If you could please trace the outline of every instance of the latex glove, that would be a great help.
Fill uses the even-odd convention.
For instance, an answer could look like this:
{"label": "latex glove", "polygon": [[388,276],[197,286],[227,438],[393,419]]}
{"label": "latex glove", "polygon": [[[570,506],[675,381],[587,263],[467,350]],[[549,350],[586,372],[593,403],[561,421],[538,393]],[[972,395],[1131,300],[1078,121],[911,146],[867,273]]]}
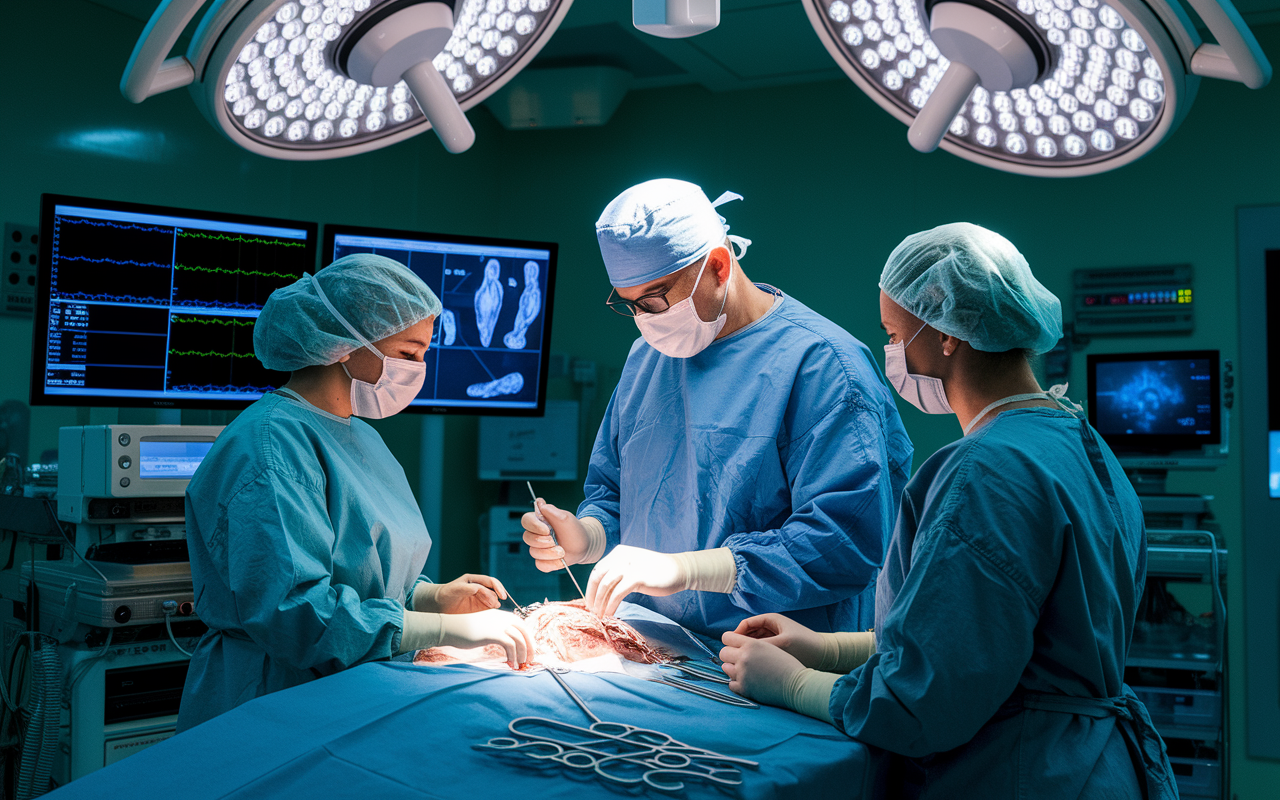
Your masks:
{"label": "latex glove", "polygon": [[820,669],[823,659],[823,641],[820,634],[795,621],[780,614],[771,613],[752,617],[742,621],[732,633],[768,643],[792,655],[805,667]]}
{"label": "latex glove", "polygon": [[512,613],[498,610],[487,610],[474,613],[441,615],[441,636],[439,644],[461,648],[471,648],[495,643],[505,650],[508,662],[514,668],[529,662],[535,653],[533,637],[522,621]]}
{"label": "latex glove", "polygon": [[725,646],[719,654],[724,672],[730,679],[730,689],[759,703],[789,708],[794,686],[807,670],[796,657],[767,642],[732,632],[726,632],[721,638]]}
{"label": "latex glove", "polygon": [[472,613],[500,607],[500,600],[508,598],[505,588],[498,579],[485,575],[465,574],[445,584],[419,583],[414,592],[412,606],[414,611],[452,614]]}
{"label": "latex glove", "polygon": [[868,660],[875,651],[875,635],[870,632],[847,632],[825,633],[816,632],[780,614],[767,614],[745,619],[733,632],[770,643],[791,654],[807,667],[818,670],[848,673]]}
{"label": "latex glove", "polygon": [[[525,531],[523,539],[539,570],[547,573],[556,571],[568,564],[584,563],[598,559],[604,548],[604,530],[598,521],[590,520],[585,523],[573,514],[543,501],[539,497],[538,504],[540,512],[550,526],[539,519],[538,513],[528,512],[523,515],[522,522]],[[559,543],[558,547],[550,535],[552,528]]]}
{"label": "latex glove", "polygon": [[687,589],[686,574],[679,559],[670,554],[619,544],[596,565],[590,576],[585,596],[587,608],[602,616],[613,616],[624,598],[632,592],[638,592],[652,596],[666,596]]}

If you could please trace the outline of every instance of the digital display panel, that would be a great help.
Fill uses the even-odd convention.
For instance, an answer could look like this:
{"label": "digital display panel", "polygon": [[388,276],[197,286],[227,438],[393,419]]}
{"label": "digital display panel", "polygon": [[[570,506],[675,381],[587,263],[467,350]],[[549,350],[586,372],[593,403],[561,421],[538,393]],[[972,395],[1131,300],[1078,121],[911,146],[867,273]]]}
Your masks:
{"label": "digital display panel", "polygon": [[37,289],[32,404],[180,407],[242,407],[287,381],[287,374],[266,370],[253,353],[253,326],[270,293],[315,269],[316,224],[46,195],[41,206],[42,256]]}
{"label": "digital display panel", "polygon": [[1111,445],[1157,452],[1192,449],[1221,443],[1219,364],[1217,351],[1183,351],[1166,353],[1089,355],[1089,414],[1091,423]]}
{"label": "digital display panel", "polygon": [[554,243],[445,235],[326,225],[323,254],[327,263],[355,253],[378,253],[406,265],[436,293],[444,306],[440,318],[435,320],[432,345],[425,356],[427,378],[409,410],[495,415],[540,415],[544,406],[557,247]]}
{"label": "digital display panel", "polygon": [[190,479],[213,445],[213,441],[154,441],[144,438],[139,441],[139,478],[144,479]]}
{"label": "digital display panel", "polygon": [[1268,250],[1265,255],[1266,289],[1266,306],[1267,382],[1267,411],[1269,435],[1269,493],[1272,498],[1280,498],[1280,250]]}

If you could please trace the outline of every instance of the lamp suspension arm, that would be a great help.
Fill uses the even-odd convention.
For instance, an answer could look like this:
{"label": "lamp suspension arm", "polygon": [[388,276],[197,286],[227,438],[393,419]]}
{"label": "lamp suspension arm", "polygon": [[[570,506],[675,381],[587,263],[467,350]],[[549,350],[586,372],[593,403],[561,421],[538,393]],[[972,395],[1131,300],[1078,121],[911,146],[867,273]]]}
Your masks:
{"label": "lamp suspension arm", "polygon": [[1188,0],[1218,42],[1201,44],[1192,55],[1190,66],[1192,73],[1196,75],[1240,82],[1252,89],[1262,88],[1271,80],[1272,68],[1254,35],[1230,0]]}
{"label": "lamp suspension arm", "polygon": [[188,85],[195,80],[195,68],[185,56],[166,57],[187,25],[207,0],[162,0],[148,22],[133,50],[120,82],[120,89],[125,98],[134,103],[140,103],[150,96]]}

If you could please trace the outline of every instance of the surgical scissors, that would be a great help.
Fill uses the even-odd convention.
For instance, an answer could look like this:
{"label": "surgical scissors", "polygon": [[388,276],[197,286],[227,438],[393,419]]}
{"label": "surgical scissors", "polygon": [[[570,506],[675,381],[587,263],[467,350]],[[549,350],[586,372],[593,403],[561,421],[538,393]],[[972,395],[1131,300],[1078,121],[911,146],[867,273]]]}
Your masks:
{"label": "surgical scissors", "polygon": [[507,726],[511,736],[494,738],[476,748],[516,752],[533,759],[554,761],[573,769],[593,771],[604,779],[625,785],[644,784],[659,791],[676,792],[683,790],[687,779],[698,779],[724,786],[740,786],[744,780],[740,767],[759,767],[758,762],[724,755],[682,743],[661,732],[620,723],[604,721],[594,714],[562,676],[570,670],[553,666],[547,670],[592,722],[587,728],[544,718],[528,716],[515,719]]}

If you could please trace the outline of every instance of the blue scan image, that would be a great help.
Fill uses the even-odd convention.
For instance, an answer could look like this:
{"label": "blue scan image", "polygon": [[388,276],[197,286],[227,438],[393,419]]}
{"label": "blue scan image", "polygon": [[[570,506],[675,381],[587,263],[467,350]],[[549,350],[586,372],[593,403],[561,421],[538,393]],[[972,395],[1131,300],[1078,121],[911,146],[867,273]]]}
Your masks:
{"label": "blue scan image", "polygon": [[1099,367],[1098,418],[1100,432],[1118,434],[1181,434],[1194,432],[1198,422],[1196,405],[1188,400],[1184,385],[1187,378],[1185,366],[1179,362],[1119,362]]}
{"label": "blue scan image", "polygon": [[1280,498],[1280,431],[1270,431],[1269,436],[1269,490],[1271,498]]}

